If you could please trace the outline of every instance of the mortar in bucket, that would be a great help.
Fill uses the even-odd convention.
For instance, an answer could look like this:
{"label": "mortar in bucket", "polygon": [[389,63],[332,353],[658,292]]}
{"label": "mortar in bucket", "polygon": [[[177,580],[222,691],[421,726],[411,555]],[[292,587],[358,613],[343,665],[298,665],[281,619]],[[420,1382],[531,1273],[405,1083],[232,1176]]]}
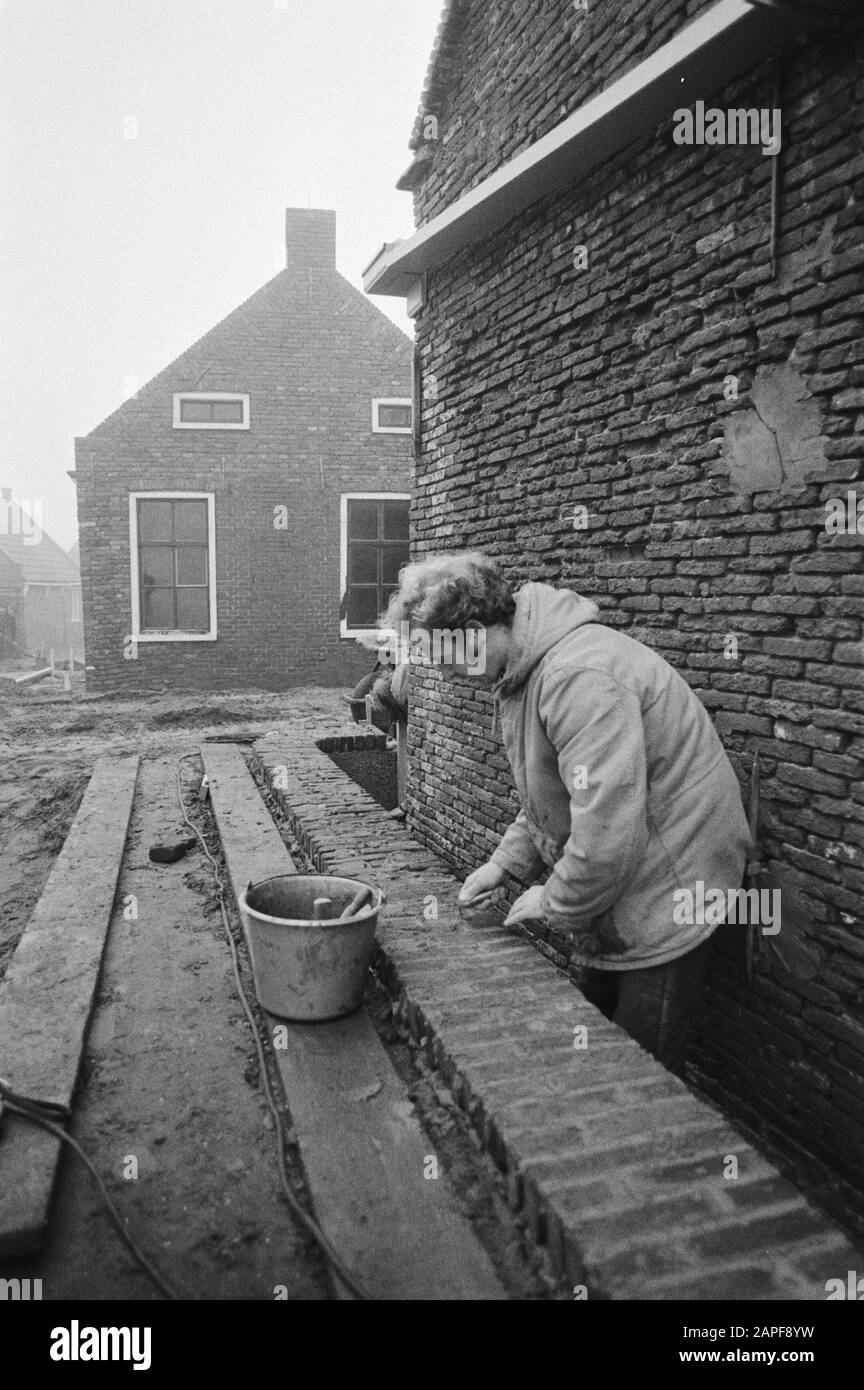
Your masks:
{"label": "mortar in bucket", "polygon": [[377,916],[384,898],[381,890],[355,879],[307,874],[276,876],[248,886],[239,903],[251,954],[256,991],[262,1007],[274,1015],[295,1021],[316,1021],[338,1017],[356,1010],[362,1001],[366,975],[373,953]]}

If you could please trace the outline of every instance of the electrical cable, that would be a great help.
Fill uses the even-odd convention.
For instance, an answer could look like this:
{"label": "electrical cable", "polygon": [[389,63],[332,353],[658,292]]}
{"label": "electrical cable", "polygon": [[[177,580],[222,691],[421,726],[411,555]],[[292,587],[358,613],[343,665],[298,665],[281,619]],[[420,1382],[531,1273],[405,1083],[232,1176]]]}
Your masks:
{"label": "electrical cable", "polygon": [[96,1183],[103,1203],[119,1236],[139,1265],[168,1301],[178,1301],[178,1295],[151,1262],[126,1229],[97,1169],[77,1141],[64,1128],[47,1117],[52,1114],[60,1118],[70,1119],[70,1110],[53,1102],[44,1102],[16,1093],[6,1081],[0,1078],[0,1114],[5,1109],[49,1132],[60,1141],[68,1145],[88,1170]]}
{"label": "electrical cable", "polygon": [[197,753],[184,754],[178,761],[177,770],[178,798],[183,819],[196,836],[210,864],[217,889],[217,895],[225,933],[231,954],[234,977],[241,1003],[251,1030],[257,1053],[265,1097],[273,1120],[277,1146],[277,1158],[282,1190],[292,1210],[319,1247],[331,1267],[351,1294],[359,1301],[371,1301],[373,1297],[348,1270],[322,1230],[301,1206],[291,1189],[285,1158],[285,1139],[282,1112],[273,1094],[264,1048],[259,1029],[242,982],[237,947],[228,919],[226,904],[226,887],[216,859],[210,851],[203,834],[189,817],[183,797],[181,778],[181,764],[188,759],[199,757]]}
{"label": "electrical cable", "polygon": [[[255,1042],[266,1099],[273,1119],[278,1149],[279,1172],[283,1191],[293,1211],[318,1245],[331,1267],[354,1297],[361,1301],[371,1301],[371,1296],[351,1274],[316,1223],[301,1207],[290,1188],[285,1159],[285,1137],[281,1111],[273,1094],[260,1034],[241,979],[236,944],[228,921],[225,903],[225,888],[216,859],[210,852],[203,835],[189,817],[183,800],[179,764],[196,754],[187,754],[179,760],[177,776],[178,797],[183,818],[200,843],[212,867],[225,933],[229,943],[237,989]],[[124,1226],[123,1220],[95,1166],[81,1146],[57,1121],[71,1119],[71,1111],[64,1105],[23,1095],[14,1090],[8,1081],[0,1076],[0,1119],[5,1110],[43,1129],[72,1150],[94,1179],[102,1202],[118,1235],[136,1262],[168,1301],[178,1301],[180,1296],[154,1265]]]}

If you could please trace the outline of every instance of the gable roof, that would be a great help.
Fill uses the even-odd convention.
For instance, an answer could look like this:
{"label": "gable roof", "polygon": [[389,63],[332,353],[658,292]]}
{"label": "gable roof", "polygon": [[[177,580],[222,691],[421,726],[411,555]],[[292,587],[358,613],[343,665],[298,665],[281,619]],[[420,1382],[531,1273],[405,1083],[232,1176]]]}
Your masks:
{"label": "gable roof", "polygon": [[18,566],[23,582],[29,584],[58,584],[76,586],[80,583],[79,571],[68,555],[31,517],[16,500],[11,499],[3,504],[8,510],[2,519],[3,523],[0,529],[0,550]]}
{"label": "gable roof", "polygon": [[[138,388],[136,395],[123,401],[79,441],[89,441],[101,433],[117,433],[129,422],[138,421],[142,407],[161,392],[247,388],[236,384],[238,364],[243,363],[252,371],[252,358],[260,363],[261,354],[271,349],[270,360],[282,370],[311,378],[338,374],[355,375],[357,358],[373,346],[402,356],[409,372],[413,349],[412,339],[335,268],[335,213],[314,209],[288,210],[289,231],[298,254],[286,266]],[[228,371],[235,385],[219,386],[220,375]],[[314,245],[316,222],[319,235],[323,233],[327,246]],[[324,328],[330,332],[325,346],[317,330]],[[313,239],[303,245],[308,233]]]}

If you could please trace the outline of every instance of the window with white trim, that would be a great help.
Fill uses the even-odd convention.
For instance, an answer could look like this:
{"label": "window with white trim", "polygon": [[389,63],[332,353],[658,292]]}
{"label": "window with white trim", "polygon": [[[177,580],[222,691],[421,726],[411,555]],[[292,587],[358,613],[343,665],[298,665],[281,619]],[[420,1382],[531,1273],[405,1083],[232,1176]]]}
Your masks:
{"label": "window with white trim", "polygon": [[413,429],[413,401],[409,398],[375,398],[372,403],[372,428],[374,433],[411,434]]}
{"label": "window with white trim", "polygon": [[173,428],[178,429],[218,429],[223,430],[240,429],[247,430],[250,426],[250,398],[248,394],[238,393],[214,393],[181,392],[173,394]]}
{"label": "window with white trim", "polygon": [[342,597],[341,636],[373,635],[378,629],[377,620],[398,584],[399,569],[409,560],[409,494],[375,493],[342,494],[341,503],[341,591]]}
{"label": "window with white trim", "polygon": [[130,493],[130,545],[132,613],[132,637],[139,641],[180,641],[213,640],[216,636],[215,567],[215,501],[213,493],[175,493]]}

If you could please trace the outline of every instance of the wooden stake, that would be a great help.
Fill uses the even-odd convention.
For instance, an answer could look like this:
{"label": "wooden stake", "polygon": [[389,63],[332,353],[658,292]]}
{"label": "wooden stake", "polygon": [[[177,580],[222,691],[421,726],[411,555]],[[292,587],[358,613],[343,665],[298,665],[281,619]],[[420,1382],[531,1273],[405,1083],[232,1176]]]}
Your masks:
{"label": "wooden stake", "polygon": [[407,723],[400,719],[397,723],[397,785],[398,807],[405,809],[408,771]]}

